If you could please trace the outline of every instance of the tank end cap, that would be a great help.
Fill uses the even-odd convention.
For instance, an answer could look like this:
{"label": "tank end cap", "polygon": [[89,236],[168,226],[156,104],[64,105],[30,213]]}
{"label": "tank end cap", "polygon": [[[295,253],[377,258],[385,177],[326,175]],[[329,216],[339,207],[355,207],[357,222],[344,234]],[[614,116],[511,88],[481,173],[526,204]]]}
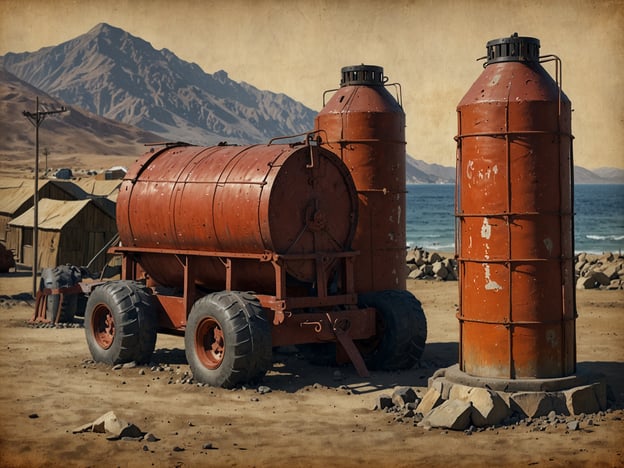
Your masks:
{"label": "tank end cap", "polygon": [[539,58],[540,40],[533,37],[518,36],[518,33],[515,33],[509,37],[501,38],[488,41],[486,45],[487,53],[487,59],[486,66],[492,63],[505,62],[538,62]]}
{"label": "tank end cap", "polygon": [[342,76],[340,84],[341,87],[353,85],[383,86],[386,80],[383,71],[383,67],[379,66],[363,64],[359,65],[342,67],[341,72]]}

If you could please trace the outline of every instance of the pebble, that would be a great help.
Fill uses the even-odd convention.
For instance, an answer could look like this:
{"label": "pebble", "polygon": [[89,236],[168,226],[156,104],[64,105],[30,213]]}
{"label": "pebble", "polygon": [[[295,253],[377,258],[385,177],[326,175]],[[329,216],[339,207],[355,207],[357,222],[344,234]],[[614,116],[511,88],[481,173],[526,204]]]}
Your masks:
{"label": "pebble", "polygon": [[143,440],[149,442],[156,442],[160,440],[160,439],[156,437],[153,433],[148,432],[143,436]]}
{"label": "pebble", "polygon": [[572,422],[568,422],[567,426],[568,430],[573,431],[574,431],[578,430],[580,426],[579,421],[570,421]]}

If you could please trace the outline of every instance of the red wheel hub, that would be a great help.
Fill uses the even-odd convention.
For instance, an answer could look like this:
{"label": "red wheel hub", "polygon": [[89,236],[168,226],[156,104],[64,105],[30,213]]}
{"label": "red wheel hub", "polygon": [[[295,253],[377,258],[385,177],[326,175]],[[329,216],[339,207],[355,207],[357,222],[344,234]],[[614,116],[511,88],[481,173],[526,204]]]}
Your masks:
{"label": "red wheel hub", "polygon": [[223,331],[218,321],[211,317],[202,320],[197,326],[195,336],[195,346],[196,354],[204,367],[211,369],[215,369],[219,367],[223,361],[225,350],[225,341]]}
{"label": "red wheel hub", "polygon": [[109,308],[103,304],[99,304],[94,308],[92,322],[92,330],[96,343],[104,349],[109,349],[114,340],[115,334],[115,326],[113,316]]}

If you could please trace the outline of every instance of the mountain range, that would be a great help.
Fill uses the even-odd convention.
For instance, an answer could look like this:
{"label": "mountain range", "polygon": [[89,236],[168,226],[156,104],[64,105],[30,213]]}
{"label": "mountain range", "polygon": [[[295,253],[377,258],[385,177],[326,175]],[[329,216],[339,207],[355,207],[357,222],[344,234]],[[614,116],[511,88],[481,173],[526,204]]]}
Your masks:
{"label": "mountain range", "polygon": [[[59,45],[43,48],[35,52],[8,53],[0,58],[0,128],[4,137],[0,142],[0,151],[17,151],[34,146],[30,132],[24,132],[23,120],[14,117],[24,109],[34,107],[34,96],[39,96],[54,107],[67,106],[71,111],[69,117],[46,120],[46,128],[51,130],[49,137],[62,140],[61,147],[55,145],[55,151],[82,152],[87,150],[104,154],[121,154],[135,150],[138,142],[181,141],[204,145],[213,145],[223,141],[234,144],[264,143],[276,136],[301,134],[311,129],[317,112],[285,95],[258,89],[248,83],[232,81],[224,70],[209,75],[196,64],[185,62],[168,49],[156,50],[149,43],[118,28],[102,23],[85,34]],[[455,168],[431,164],[407,157],[407,183],[453,183],[455,178]],[[575,168],[576,183],[624,183],[624,170],[604,168],[593,172],[582,168]]]}

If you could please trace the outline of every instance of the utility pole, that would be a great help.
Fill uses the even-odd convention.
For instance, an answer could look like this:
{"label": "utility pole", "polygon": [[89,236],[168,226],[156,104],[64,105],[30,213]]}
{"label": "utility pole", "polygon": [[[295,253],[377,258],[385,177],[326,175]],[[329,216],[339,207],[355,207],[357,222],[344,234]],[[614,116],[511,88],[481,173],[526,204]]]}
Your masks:
{"label": "utility pole", "polygon": [[32,267],[33,285],[33,296],[36,297],[37,291],[38,252],[38,189],[39,167],[39,128],[41,124],[48,115],[66,112],[67,110],[64,106],[57,110],[45,111],[40,111],[39,104],[39,98],[37,95],[36,102],[36,113],[23,111],[23,115],[28,118],[30,122],[34,125],[36,130],[35,149],[35,174],[34,195],[33,199],[34,203],[33,243],[33,263]]}

